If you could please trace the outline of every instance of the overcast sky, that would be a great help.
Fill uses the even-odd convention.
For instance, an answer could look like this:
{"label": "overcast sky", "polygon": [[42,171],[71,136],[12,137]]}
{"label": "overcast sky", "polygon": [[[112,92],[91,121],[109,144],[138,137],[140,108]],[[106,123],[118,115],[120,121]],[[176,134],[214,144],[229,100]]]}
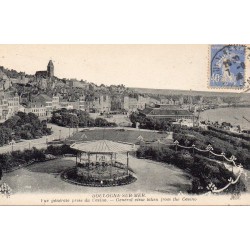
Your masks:
{"label": "overcast sky", "polygon": [[12,69],[19,71],[24,71],[29,74],[33,74],[39,70],[46,70],[47,65],[49,60],[52,59],[55,67],[55,75],[60,78],[74,78],[86,80],[98,84],[124,84],[128,87],[138,87],[168,89],[207,90],[208,64],[208,45],[0,45],[0,65]]}

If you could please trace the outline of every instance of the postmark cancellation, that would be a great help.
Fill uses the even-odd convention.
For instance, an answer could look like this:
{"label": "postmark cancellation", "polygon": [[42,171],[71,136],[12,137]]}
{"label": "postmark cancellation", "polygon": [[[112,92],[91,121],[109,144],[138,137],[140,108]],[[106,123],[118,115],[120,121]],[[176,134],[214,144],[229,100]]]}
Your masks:
{"label": "postmark cancellation", "polygon": [[248,46],[244,45],[225,45],[221,44],[219,45],[211,45],[209,52],[209,78],[208,76],[209,82],[209,88],[235,89],[238,89],[244,91],[249,87],[249,82],[250,76],[249,72],[250,54],[250,50]]}

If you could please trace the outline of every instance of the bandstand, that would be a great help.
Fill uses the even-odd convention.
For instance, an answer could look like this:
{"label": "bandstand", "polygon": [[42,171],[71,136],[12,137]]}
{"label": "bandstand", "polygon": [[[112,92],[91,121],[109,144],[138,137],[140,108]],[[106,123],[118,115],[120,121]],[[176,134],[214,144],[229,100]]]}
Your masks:
{"label": "bandstand", "polygon": [[79,143],[75,143],[70,147],[76,151],[76,164],[75,173],[78,184],[90,186],[112,186],[123,185],[128,184],[136,180],[134,173],[130,170],[129,166],[129,162],[130,152],[135,151],[135,146],[130,144],[118,142],[107,140],[99,140],[95,141],[87,141]]}

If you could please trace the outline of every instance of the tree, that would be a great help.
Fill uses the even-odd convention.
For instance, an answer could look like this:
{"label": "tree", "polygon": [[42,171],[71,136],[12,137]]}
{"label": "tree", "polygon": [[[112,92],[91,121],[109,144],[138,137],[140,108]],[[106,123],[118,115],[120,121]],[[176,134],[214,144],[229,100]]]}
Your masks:
{"label": "tree", "polygon": [[32,155],[35,160],[40,161],[44,161],[45,159],[45,155],[43,150],[38,150],[37,148],[33,147],[33,151]]}
{"label": "tree", "polygon": [[9,128],[3,127],[3,125],[0,129],[0,146],[4,146],[2,145],[9,143],[7,142],[11,141],[12,137],[12,130]]}
{"label": "tree", "polygon": [[17,125],[18,121],[20,121],[21,118],[17,115],[14,115],[14,116],[10,118],[3,123],[3,127],[4,126],[11,129],[15,127]]}
{"label": "tree", "polygon": [[95,121],[95,126],[102,127],[108,126],[109,124],[109,123],[106,119],[100,118],[96,118]]}

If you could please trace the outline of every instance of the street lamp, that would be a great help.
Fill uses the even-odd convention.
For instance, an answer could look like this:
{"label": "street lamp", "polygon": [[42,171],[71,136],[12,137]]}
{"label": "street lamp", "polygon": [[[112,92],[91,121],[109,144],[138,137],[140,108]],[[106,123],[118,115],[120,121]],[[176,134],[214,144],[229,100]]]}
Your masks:
{"label": "street lamp", "polygon": [[[232,167],[232,172],[233,174],[234,163],[237,159],[233,154],[229,159],[229,160],[233,162]],[[240,165],[241,165],[241,164],[240,163]]]}
{"label": "street lamp", "polygon": [[222,151],[221,155],[223,158],[223,163],[225,158],[225,153],[223,152]]}
{"label": "street lamp", "polygon": [[178,148],[179,142],[177,140],[175,141],[174,142],[176,151],[176,153]]}
{"label": "street lamp", "polygon": [[209,153],[209,159],[211,155],[210,156],[210,152],[214,149],[213,148],[210,143],[206,148],[207,151],[208,149]]}
{"label": "street lamp", "polygon": [[192,145],[193,151],[193,157],[195,153],[195,144]]}

